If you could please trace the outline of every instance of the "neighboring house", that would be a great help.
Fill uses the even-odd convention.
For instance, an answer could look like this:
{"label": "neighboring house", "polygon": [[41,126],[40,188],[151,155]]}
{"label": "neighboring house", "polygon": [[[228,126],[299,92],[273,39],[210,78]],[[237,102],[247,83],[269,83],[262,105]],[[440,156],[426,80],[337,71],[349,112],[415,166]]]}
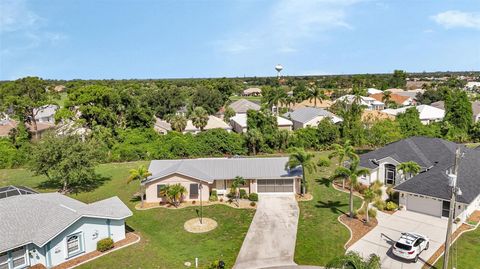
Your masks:
{"label": "neighboring house", "polygon": [[384,91],[388,91],[392,93],[404,92],[404,90],[399,88],[389,88],[391,89],[387,89]]}
{"label": "neighboring house", "polygon": [[38,264],[49,268],[96,250],[97,241],[110,237],[115,242],[125,239],[125,219],[133,214],[128,208],[117,196],[90,204],[86,204],[58,193],[43,193],[39,194],[18,195],[0,199],[0,268],[9,269],[24,268]]}
{"label": "neighboring house", "polygon": [[[412,97],[404,96],[394,93],[392,93],[390,97],[390,101],[393,102],[399,106],[407,106],[415,104],[415,102],[413,98]],[[384,94],[382,93],[379,93],[371,95],[369,97],[373,98],[378,101],[380,101],[382,102],[384,98]]]}
{"label": "neighboring house", "polygon": [[[480,101],[473,101],[475,102],[471,102],[472,106],[473,121],[475,122],[475,123],[480,121]],[[444,101],[436,101],[438,102],[431,103],[431,106],[441,109],[445,110],[445,105]]]}
{"label": "neighboring house", "polygon": [[246,114],[248,110],[253,110],[257,111],[261,108],[259,104],[253,102],[245,99],[240,99],[228,105],[228,107],[232,108],[235,113],[238,114]]}
{"label": "neighboring house", "polygon": [[246,89],[242,92],[243,97],[244,96],[260,96],[262,94],[262,90],[259,88],[254,87]]}
{"label": "neighboring house", "polygon": [[[208,119],[207,125],[204,127],[204,131],[214,129],[223,129],[229,132],[232,130],[232,127],[226,123],[221,119],[217,117],[210,115]],[[191,133],[196,134],[200,132],[200,129],[194,126],[192,122],[192,120],[188,120],[187,123],[186,127],[183,133]]]}
{"label": "neighboring house", "polygon": [[231,185],[235,177],[239,176],[244,178],[248,182],[240,188],[245,190],[247,194],[252,193],[298,193],[300,190],[300,181],[302,172],[300,167],[290,170],[286,168],[288,157],[270,157],[268,158],[212,158],[192,159],[170,160],[154,160],[150,163],[149,171],[153,174],[141,183],[145,186],[147,203],[157,203],[166,201],[166,197],[163,197],[160,192],[161,188],[166,185],[179,184],[183,185],[187,191],[181,199],[185,201],[200,200],[206,201],[214,189],[220,197],[225,196],[229,193]]}
{"label": "neighboring house", "polygon": [[37,123],[50,123],[54,124],[55,120],[54,116],[57,110],[58,110],[58,106],[54,105],[46,105],[33,110],[34,111],[35,119]]}
{"label": "neighboring house", "polygon": [[284,106],[282,104],[282,107],[289,107],[287,108],[291,111],[294,111],[301,108],[310,107],[314,107],[326,109],[332,106],[333,102],[329,100],[321,100],[317,98],[316,103],[315,105],[315,99],[307,99],[299,103],[296,103],[292,105]]}
{"label": "neighboring house", "polygon": [[383,91],[373,88],[368,88],[367,90],[367,94],[370,95],[383,93]]}
{"label": "neighboring house", "polygon": [[422,94],[426,91],[423,89],[412,89],[414,90],[401,91],[394,93],[401,96],[411,97],[409,98],[411,98],[416,101],[416,97],[419,93]]}
{"label": "neighboring house", "polygon": [[[247,115],[245,114],[239,114],[229,119],[230,120],[230,124],[235,132],[239,133],[243,133],[247,132]],[[277,123],[278,129],[283,130],[292,130],[293,124],[290,120],[277,116]]]}
{"label": "neighboring house", "polygon": [[[17,127],[18,123],[16,121],[12,120],[3,120],[5,121],[0,121],[0,137],[8,137],[11,130]],[[39,122],[38,124],[37,122],[37,131],[39,135],[40,138],[44,132],[50,129],[52,129],[56,126],[54,124],[48,123]],[[26,127],[32,132],[33,132],[33,128],[30,124],[26,124]]]}
{"label": "neighboring house", "polygon": [[[360,96],[360,104],[366,107],[366,109],[371,110],[382,110],[385,108],[385,104],[382,102],[375,99],[371,97]],[[334,102],[344,102],[350,105],[355,101],[356,97],[355,95],[345,95],[340,97]]]}
{"label": "neighboring house", "polygon": [[282,116],[289,119],[293,122],[293,130],[308,127],[316,127],[319,123],[321,121],[326,118],[330,118],[332,123],[338,123],[344,120],[341,118],[330,112],[326,110],[319,108],[306,107],[304,108],[300,108],[292,112],[287,112]]}
{"label": "neighboring house", "polygon": [[[464,221],[473,212],[480,209],[480,151],[462,146],[439,138],[417,137],[412,137],[389,144],[377,150],[360,155],[360,166],[370,169],[370,175],[360,179],[361,183],[369,185],[375,181],[379,181],[389,186],[394,186],[395,190],[399,192],[399,204],[407,210],[440,217],[448,217],[450,205],[450,191],[448,174],[452,172],[455,160],[455,152],[457,147],[461,147],[462,155],[458,174],[457,185],[463,194],[457,195],[457,200],[455,216]],[[403,175],[397,168],[400,163],[414,160],[421,168],[421,172],[416,176]]]}
{"label": "neighboring house", "polygon": [[395,116],[376,110],[365,110],[362,112],[361,121],[367,124],[371,124],[378,121],[387,120],[395,120]]}
{"label": "neighboring house", "polygon": [[158,133],[164,135],[173,130],[172,129],[170,123],[157,117],[156,116],[156,120],[154,124],[154,130]]}
{"label": "neighboring house", "polygon": [[465,89],[468,90],[472,91],[473,90],[480,90],[480,82],[474,81],[470,81],[472,82],[467,82],[465,86]]}
{"label": "neighboring house", "polygon": [[395,116],[399,115],[397,114],[405,113],[407,109],[411,108],[413,107],[417,109],[419,113],[419,117],[422,123],[426,125],[431,123],[436,122],[442,121],[445,115],[445,110],[441,109],[428,105],[420,105],[418,106],[409,106],[396,109],[386,109],[382,111],[382,112]]}

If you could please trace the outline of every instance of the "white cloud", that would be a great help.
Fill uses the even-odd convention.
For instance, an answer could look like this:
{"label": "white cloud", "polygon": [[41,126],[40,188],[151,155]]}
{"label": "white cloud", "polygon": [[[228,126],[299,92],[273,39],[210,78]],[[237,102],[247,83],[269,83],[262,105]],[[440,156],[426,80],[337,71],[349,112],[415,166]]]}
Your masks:
{"label": "white cloud", "polygon": [[435,22],[439,24],[448,29],[453,28],[461,27],[465,28],[469,28],[480,29],[480,13],[476,12],[477,13],[471,12],[465,12],[454,10],[450,10],[443,12],[439,13],[431,17]]}
{"label": "white cloud", "polygon": [[27,8],[25,1],[21,0],[2,0],[0,3],[0,32],[11,32],[23,30],[32,28],[37,28],[42,20],[39,16]]}
{"label": "white cloud", "polygon": [[231,33],[226,38],[213,43],[221,50],[227,52],[236,54],[256,50],[268,51],[280,53],[292,53],[297,51],[300,44],[309,40],[321,40],[325,35],[324,33],[329,30],[341,28],[346,29],[354,29],[347,21],[347,8],[361,0],[280,0],[267,10],[264,17],[256,20],[254,25],[245,29]]}

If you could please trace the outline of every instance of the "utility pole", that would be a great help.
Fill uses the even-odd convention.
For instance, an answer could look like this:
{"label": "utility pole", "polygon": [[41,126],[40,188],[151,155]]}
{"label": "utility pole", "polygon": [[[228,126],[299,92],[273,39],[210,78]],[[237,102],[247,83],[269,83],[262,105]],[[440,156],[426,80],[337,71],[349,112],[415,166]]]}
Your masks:
{"label": "utility pole", "polygon": [[448,221],[446,237],[445,244],[444,258],[443,269],[448,269],[449,255],[450,247],[452,239],[451,238],[452,229],[454,216],[455,207],[456,195],[460,190],[456,188],[457,182],[458,170],[460,162],[460,148],[457,148],[455,156],[454,169],[453,173],[449,175],[449,184],[451,188],[451,193],[449,213],[449,217]]}

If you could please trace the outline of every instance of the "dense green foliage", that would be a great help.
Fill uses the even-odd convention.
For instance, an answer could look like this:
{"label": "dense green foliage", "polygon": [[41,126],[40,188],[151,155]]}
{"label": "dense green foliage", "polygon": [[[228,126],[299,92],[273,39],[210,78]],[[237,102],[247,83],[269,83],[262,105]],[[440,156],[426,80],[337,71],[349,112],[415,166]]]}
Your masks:
{"label": "dense green foliage", "polygon": [[97,240],[97,245],[96,249],[101,252],[104,252],[113,248],[114,247],[114,243],[112,239],[110,238],[105,238],[98,241]]}

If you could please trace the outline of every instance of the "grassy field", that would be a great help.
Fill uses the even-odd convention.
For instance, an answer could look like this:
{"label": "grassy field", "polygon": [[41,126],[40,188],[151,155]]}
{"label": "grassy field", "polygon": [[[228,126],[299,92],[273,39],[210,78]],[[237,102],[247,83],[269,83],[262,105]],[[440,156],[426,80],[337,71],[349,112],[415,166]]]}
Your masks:
{"label": "grassy field", "polygon": [[[300,215],[295,253],[295,263],[305,265],[324,265],[337,256],[343,255],[345,251],[343,247],[350,235],[348,229],[337,221],[338,216],[343,213],[348,212],[348,194],[337,191],[323,178],[330,175],[335,168],[333,161],[331,166],[327,168],[321,168],[316,172],[308,176],[309,186],[310,191],[313,192],[313,200],[299,203],[300,211]],[[354,202],[356,207],[360,207],[361,201],[356,196]],[[316,154],[317,159],[321,156],[327,156],[328,152]]]}
{"label": "grassy field", "polygon": [[[463,234],[452,246],[450,251],[448,268],[479,268],[480,264],[480,230],[478,227],[476,230],[469,232]],[[440,269],[443,268],[443,255],[442,258],[435,264],[434,268]]]}
{"label": "grassy field", "polygon": [[[199,257],[201,268],[206,267],[207,263],[216,259],[223,259],[229,267],[233,265],[255,211],[236,209],[221,205],[204,207],[204,216],[215,219],[219,225],[216,230],[203,234],[192,234],[184,231],[183,225],[186,220],[196,217],[196,212],[194,207],[176,210],[168,209],[152,209],[144,211],[138,211],[133,209],[136,202],[132,201],[132,194],[138,190],[138,184],[134,183],[127,185],[126,180],[129,170],[146,162],[133,162],[131,163],[119,163],[100,165],[97,170],[100,175],[111,178],[100,187],[92,192],[78,194],[71,197],[88,203],[113,196],[119,196],[135,214],[127,220],[127,224],[141,235],[143,241],[139,243],[112,253],[84,265],[79,268],[184,268],[184,262],[189,261],[193,263],[195,257]],[[0,170],[0,185],[6,185],[10,184],[23,185],[35,188],[43,181],[45,177],[32,177],[31,172],[21,169]]]}
{"label": "grassy field", "polygon": [[244,99],[254,102],[259,103],[261,102],[261,98],[263,98],[260,96],[231,96],[230,99],[232,102],[235,101],[236,101],[240,99]]}

